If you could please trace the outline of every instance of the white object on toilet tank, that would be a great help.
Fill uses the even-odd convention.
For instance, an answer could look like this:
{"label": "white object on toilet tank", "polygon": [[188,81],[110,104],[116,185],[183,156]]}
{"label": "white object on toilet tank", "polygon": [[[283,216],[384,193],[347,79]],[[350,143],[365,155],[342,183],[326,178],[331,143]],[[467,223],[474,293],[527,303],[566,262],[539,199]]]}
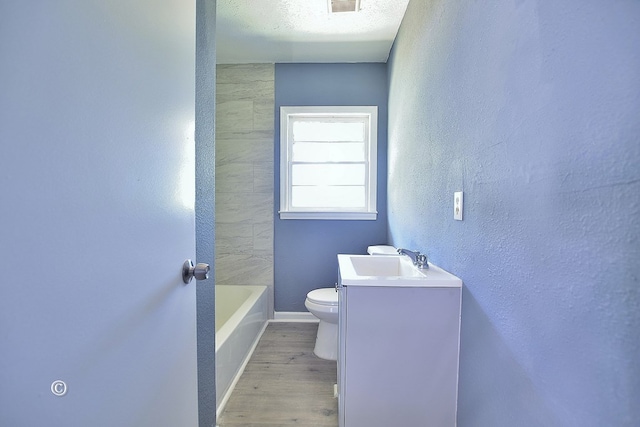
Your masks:
{"label": "white object on toilet tank", "polygon": [[398,255],[397,250],[394,246],[386,245],[375,245],[371,246],[368,246],[367,251],[368,255]]}

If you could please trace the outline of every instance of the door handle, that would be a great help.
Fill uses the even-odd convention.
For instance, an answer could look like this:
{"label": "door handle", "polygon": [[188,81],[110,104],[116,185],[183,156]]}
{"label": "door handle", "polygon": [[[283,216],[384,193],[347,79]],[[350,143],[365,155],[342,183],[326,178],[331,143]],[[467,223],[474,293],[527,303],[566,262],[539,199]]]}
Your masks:
{"label": "door handle", "polygon": [[209,264],[203,263],[199,263],[194,266],[193,262],[188,258],[184,263],[182,269],[182,278],[185,284],[188,284],[195,277],[196,280],[204,280],[208,279],[209,275],[210,268]]}

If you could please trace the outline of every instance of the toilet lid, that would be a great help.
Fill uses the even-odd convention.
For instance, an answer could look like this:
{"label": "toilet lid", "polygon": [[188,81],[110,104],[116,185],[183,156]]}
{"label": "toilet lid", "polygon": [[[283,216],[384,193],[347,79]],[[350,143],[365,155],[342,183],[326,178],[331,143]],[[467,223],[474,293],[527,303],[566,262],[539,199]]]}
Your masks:
{"label": "toilet lid", "polygon": [[310,291],[307,295],[307,299],[317,304],[330,305],[338,305],[338,294],[334,288],[323,288]]}

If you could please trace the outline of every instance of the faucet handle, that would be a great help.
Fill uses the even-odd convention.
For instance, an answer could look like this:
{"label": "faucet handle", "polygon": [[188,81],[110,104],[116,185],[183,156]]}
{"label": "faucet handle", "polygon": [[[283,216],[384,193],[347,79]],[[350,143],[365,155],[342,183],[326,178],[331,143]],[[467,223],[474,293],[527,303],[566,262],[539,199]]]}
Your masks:
{"label": "faucet handle", "polygon": [[416,262],[415,262],[417,267],[423,269],[428,269],[428,263],[427,256],[424,254],[419,253],[416,257]]}

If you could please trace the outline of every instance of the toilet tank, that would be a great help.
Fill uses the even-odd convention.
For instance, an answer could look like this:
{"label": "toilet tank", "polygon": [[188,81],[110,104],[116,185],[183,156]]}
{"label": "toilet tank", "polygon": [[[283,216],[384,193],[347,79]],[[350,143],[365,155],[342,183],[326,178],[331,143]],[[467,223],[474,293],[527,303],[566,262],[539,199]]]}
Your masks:
{"label": "toilet tank", "polygon": [[368,246],[367,251],[368,255],[398,255],[397,250],[394,246],[386,245],[375,245],[371,246]]}

